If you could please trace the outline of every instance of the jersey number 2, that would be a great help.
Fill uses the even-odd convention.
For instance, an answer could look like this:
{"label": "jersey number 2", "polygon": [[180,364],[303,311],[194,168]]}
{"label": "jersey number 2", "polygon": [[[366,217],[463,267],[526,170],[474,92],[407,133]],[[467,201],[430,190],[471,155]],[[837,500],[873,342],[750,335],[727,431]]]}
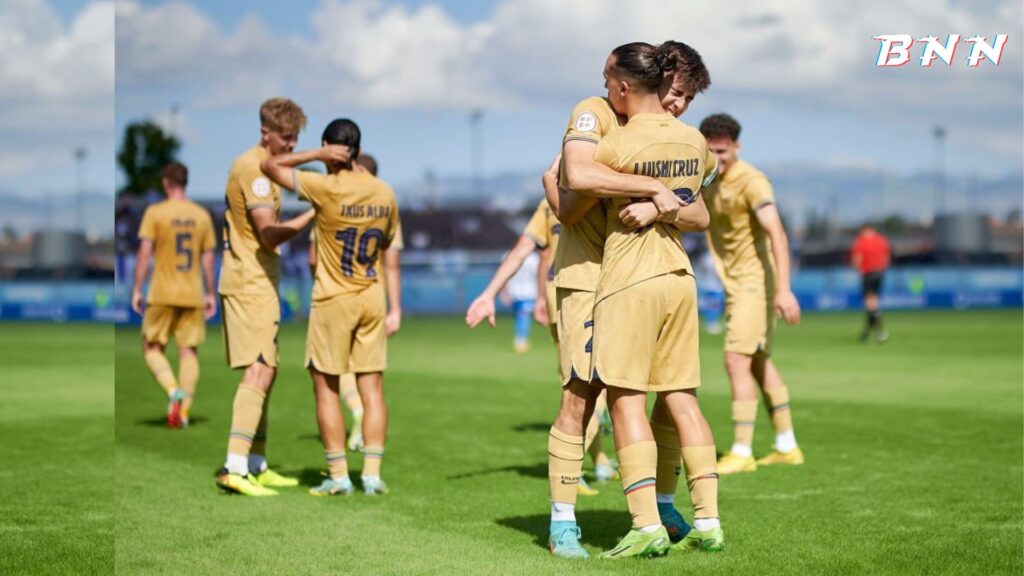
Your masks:
{"label": "jersey number 2", "polygon": [[[353,276],[353,260],[366,267],[366,277],[371,278],[378,275],[372,266],[376,261],[385,234],[381,229],[371,228],[367,229],[356,241],[359,230],[353,226],[336,232],[336,239],[342,243],[341,262],[341,268],[344,276],[349,277]],[[373,240],[373,247],[371,253],[370,246],[371,240]]]}

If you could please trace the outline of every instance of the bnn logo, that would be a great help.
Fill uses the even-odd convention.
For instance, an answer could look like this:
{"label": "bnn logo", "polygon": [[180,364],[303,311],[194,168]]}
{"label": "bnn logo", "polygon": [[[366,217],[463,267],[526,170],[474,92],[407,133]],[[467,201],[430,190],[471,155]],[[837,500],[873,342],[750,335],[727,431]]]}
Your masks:
{"label": "bnn logo", "polygon": [[[950,34],[944,44],[937,37],[931,36],[915,39],[910,34],[892,34],[872,37],[881,43],[876,63],[877,67],[901,67],[911,60],[910,50],[915,42],[925,45],[919,60],[922,67],[930,67],[936,59],[940,59],[948,66],[952,65],[953,59],[958,46],[961,42],[961,34]],[[994,43],[989,44],[987,38],[979,35],[963,39],[963,43],[970,44],[970,53],[965,59],[969,67],[977,68],[984,59],[998,67],[1008,36],[1004,34],[995,35]]]}

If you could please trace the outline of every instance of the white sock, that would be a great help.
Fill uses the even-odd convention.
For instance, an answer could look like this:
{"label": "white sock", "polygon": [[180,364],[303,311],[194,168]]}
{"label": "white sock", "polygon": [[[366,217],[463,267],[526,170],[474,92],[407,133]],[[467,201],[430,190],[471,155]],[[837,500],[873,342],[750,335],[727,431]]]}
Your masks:
{"label": "white sock", "polygon": [[575,504],[556,502],[551,502],[551,522],[564,521],[576,522],[576,518],[574,512]]}
{"label": "white sock", "polygon": [[720,527],[720,522],[719,518],[698,518],[694,520],[694,527],[696,530],[703,531],[712,529]]}
{"label": "white sock", "polygon": [[752,446],[734,443],[731,448],[730,452],[738,456],[748,458],[752,456]]}
{"label": "white sock", "polygon": [[341,482],[345,480],[349,480],[347,476],[332,476],[331,479],[336,482]]}
{"label": "white sock", "polygon": [[776,434],[775,448],[778,452],[787,453],[797,448],[794,431],[791,428],[790,430]]}
{"label": "white sock", "polygon": [[660,504],[663,503],[674,504],[674,494],[666,494],[656,493],[656,502]]}
{"label": "white sock", "polygon": [[260,473],[267,469],[268,466],[266,460],[265,455],[261,454],[250,454],[248,457],[248,466],[249,470]]}
{"label": "white sock", "polygon": [[229,473],[244,476],[249,473],[248,459],[246,456],[230,453],[228,452],[225,467]]}
{"label": "white sock", "polygon": [[643,533],[651,533],[663,527],[661,524],[654,524],[639,528],[639,531]]}

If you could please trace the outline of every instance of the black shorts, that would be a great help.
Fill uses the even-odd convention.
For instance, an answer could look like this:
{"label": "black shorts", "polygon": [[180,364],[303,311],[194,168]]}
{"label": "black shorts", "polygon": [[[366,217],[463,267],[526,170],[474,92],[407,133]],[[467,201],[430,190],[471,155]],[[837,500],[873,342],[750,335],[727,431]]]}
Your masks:
{"label": "black shorts", "polygon": [[862,275],[862,293],[865,295],[876,295],[880,294],[882,288],[884,272],[882,271],[878,271],[874,272],[869,272]]}

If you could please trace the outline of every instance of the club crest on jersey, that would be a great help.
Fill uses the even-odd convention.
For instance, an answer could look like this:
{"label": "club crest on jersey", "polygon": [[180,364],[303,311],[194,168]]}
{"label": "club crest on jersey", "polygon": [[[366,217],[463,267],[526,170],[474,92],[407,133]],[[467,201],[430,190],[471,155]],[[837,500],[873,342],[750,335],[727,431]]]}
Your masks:
{"label": "club crest on jersey", "polygon": [[575,124],[575,130],[583,132],[589,132],[594,131],[598,125],[597,117],[592,112],[582,112],[577,118]]}
{"label": "club crest on jersey", "polygon": [[265,177],[259,177],[252,182],[251,188],[254,195],[261,198],[268,196],[271,191],[271,185],[269,180]]}
{"label": "club crest on jersey", "polygon": [[[921,67],[930,67],[937,58],[948,66],[952,65],[956,50],[961,41],[961,34],[950,34],[944,42],[932,35],[915,39],[911,34],[887,34],[873,37],[880,45],[876,63],[877,67],[900,67],[910,62],[912,58],[910,50],[915,43],[923,44],[922,54],[919,59]],[[986,36],[977,35],[962,39],[963,43],[970,44],[970,51],[965,60],[969,67],[976,68],[980,66],[981,62],[987,60],[995,66],[999,65],[1008,38],[1007,34],[997,34],[990,45]]]}

